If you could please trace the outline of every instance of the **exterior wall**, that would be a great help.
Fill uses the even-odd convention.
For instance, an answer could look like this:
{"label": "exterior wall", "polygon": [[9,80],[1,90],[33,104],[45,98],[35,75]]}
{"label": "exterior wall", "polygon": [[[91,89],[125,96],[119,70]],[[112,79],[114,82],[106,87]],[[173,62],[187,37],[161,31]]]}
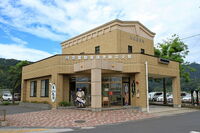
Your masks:
{"label": "exterior wall", "polygon": [[[52,78],[48,76],[49,77],[43,77],[34,79],[30,79],[26,81],[26,83],[24,87],[25,91],[24,90],[23,93],[24,94],[24,91],[26,95],[24,95],[23,101],[24,102],[46,102],[51,103],[50,98],[50,91],[49,92],[49,97],[41,97],[41,80],[48,79],[50,80]],[[31,81],[37,81],[37,86],[36,97],[30,97],[30,85]],[[49,91],[50,89],[50,87],[49,85]]]}
{"label": "exterior wall", "polygon": [[[74,71],[74,64],[80,63],[80,65],[84,63],[87,67],[87,61],[95,59],[78,59],[79,55],[58,55],[49,58],[45,60],[23,67],[23,72],[22,79],[23,77],[22,86],[22,101],[35,101],[42,102],[46,101],[51,103],[53,107],[57,107],[59,102],[64,100],[65,101],[69,101],[69,78],[68,74],[81,74]],[[106,74],[114,73],[123,74],[130,74],[132,79],[140,83],[136,86],[136,94],[131,98],[131,102],[133,106],[139,106],[145,109],[146,105],[146,95],[145,72],[145,61],[148,61],[149,76],[152,77],[156,76],[169,77],[175,78],[174,83],[174,93],[177,97],[176,104],[179,104],[180,81],[179,76],[179,63],[171,61],[168,65],[159,63],[158,58],[142,54],[107,54],[106,56],[108,57],[112,55],[113,58],[107,58],[102,60],[110,62],[111,67],[109,71],[103,70],[102,73]],[[57,88],[57,101],[52,104],[50,100],[50,93],[48,98],[40,98],[40,87],[41,79],[46,78],[43,76],[49,77],[51,82],[56,84]],[[36,79],[37,79],[38,83],[37,98],[30,97],[30,81]],[[121,72],[111,71],[117,69],[118,65],[113,64],[118,63],[122,64],[122,68],[120,67]],[[87,57],[94,56],[96,59],[96,55],[82,55]],[[80,73],[83,74],[89,74],[87,70]],[[125,58],[114,58],[117,56],[125,56]],[[71,59],[71,56],[76,56],[76,59]],[[66,56],[70,56],[70,59],[66,59]],[[127,58],[128,55],[131,55],[131,58]],[[105,66],[110,63],[103,64]],[[105,55],[99,55],[102,57]]]}
{"label": "exterior wall", "polygon": [[[158,58],[155,57],[142,54],[104,54],[107,56],[111,56],[114,58],[110,58],[102,59],[108,62],[124,63],[123,64],[123,68],[122,72],[125,73],[135,73],[142,72],[141,68],[145,67],[144,63],[146,62],[144,61],[148,61],[149,73],[151,75],[162,75],[168,77],[175,77],[177,76],[177,72],[179,72],[179,63],[172,61],[167,65],[166,64],[162,64],[158,62]],[[83,57],[81,59],[77,59],[79,55],[61,55],[57,55],[42,61],[40,61],[31,65],[29,65],[23,68],[23,79],[29,79],[34,78],[47,76],[51,75],[55,73],[66,74],[73,74],[74,72],[74,64],[82,62],[85,62],[89,60],[95,60],[93,59],[83,59]],[[123,55],[128,56],[126,55],[131,55],[131,58],[126,58],[128,57],[122,58],[115,58],[115,55],[119,56]],[[75,60],[71,59],[67,60],[65,56],[71,56],[69,57],[75,56],[76,58]],[[88,57],[92,56],[96,59],[96,55],[83,55],[81,56],[88,56]]]}
{"label": "exterior wall", "polygon": [[62,53],[65,54],[79,54],[83,52],[87,54],[88,53],[95,53],[95,46],[100,46],[100,53],[128,53],[128,45],[132,46],[133,48],[133,53],[140,53],[141,51],[141,49],[145,49],[145,53],[147,54],[154,55],[154,53],[153,40],[139,36],[135,34],[130,33],[125,31],[119,30],[117,29],[93,38],[86,41],[84,41],[70,47],[64,48],[62,49]]}
{"label": "exterior wall", "polygon": [[117,53],[117,30],[112,30],[114,31],[108,32],[99,36],[93,37],[93,38],[86,41],[84,41],[75,45],[73,45],[73,46],[62,49],[62,53],[65,54],[79,54],[83,52],[86,53],[95,53],[95,46],[100,46],[100,53]]}
{"label": "exterior wall", "polygon": [[95,46],[100,46],[100,53],[127,53],[128,51],[128,45],[133,45],[134,47],[133,52],[137,53],[141,51],[141,48],[145,49],[146,53],[152,55],[154,55],[153,41],[155,34],[148,29],[138,21],[128,21],[114,20],[112,21],[107,23],[91,30],[89,31],[74,37],[61,43],[62,49],[62,54],[79,54],[85,52],[83,53],[90,54],[95,53]]}
{"label": "exterior wall", "polygon": [[[129,32],[119,30],[118,33],[119,31],[118,35],[119,33],[118,42],[119,42],[118,45],[118,51],[116,52],[121,53],[128,53],[128,45],[132,46],[133,50],[133,53],[140,53],[141,51],[141,49],[145,49],[145,53],[150,55],[154,55],[154,49],[153,40],[151,40],[147,38],[145,38],[141,36],[137,36],[136,34],[128,33]],[[141,41],[138,41],[139,40]]]}
{"label": "exterior wall", "polygon": [[[62,75],[64,76],[63,79],[64,77],[63,82],[63,101],[65,101],[69,102],[69,88],[70,90],[69,85],[69,76],[67,75]],[[59,96],[59,95],[58,94],[58,96]]]}

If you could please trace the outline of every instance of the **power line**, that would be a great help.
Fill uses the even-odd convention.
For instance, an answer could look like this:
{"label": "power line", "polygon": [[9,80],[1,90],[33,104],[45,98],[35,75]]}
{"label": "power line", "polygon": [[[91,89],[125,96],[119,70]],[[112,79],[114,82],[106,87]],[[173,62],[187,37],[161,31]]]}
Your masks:
{"label": "power line", "polygon": [[179,40],[182,40],[195,37],[198,36],[200,36],[200,34],[196,34],[196,35],[189,36],[181,39]]}

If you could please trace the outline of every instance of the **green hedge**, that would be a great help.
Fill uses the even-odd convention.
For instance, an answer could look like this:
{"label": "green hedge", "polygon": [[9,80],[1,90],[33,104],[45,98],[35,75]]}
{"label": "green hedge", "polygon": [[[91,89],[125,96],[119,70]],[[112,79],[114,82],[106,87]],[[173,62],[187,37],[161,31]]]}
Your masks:
{"label": "green hedge", "polygon": [[62,107],[70,106],[72,105],[68,102],[64,101],[63,101],[59,103],[59,106],[64,106]]}

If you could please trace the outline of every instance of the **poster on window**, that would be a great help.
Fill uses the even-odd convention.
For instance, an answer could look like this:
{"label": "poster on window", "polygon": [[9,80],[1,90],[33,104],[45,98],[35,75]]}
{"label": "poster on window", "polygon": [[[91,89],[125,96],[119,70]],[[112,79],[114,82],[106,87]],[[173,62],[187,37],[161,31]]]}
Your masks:
{"label": "poster on window", "polygon": [[56,85],[55,84],[51,84],[51,98],[52,102],[55,102],[56,98]]}

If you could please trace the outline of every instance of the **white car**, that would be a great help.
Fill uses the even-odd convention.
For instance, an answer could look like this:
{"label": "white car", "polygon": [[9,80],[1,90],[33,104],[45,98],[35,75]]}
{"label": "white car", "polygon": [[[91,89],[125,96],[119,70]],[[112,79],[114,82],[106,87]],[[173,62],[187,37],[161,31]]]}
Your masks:
{"label": "white car", "polygon": [[172,94],[168,96],[167,99],[168,102],[173,102],[173,95]]}
{"label": "white car", "polygon": [[[164,94],[160,95],[157,99],[158,102],[163,102],[164,100],[164,96],[162,95]],[[168,92],[166,95],[166,97],[167,99],[170,95]]]}
{"label": "white car", "polygon": [[182,98],[182,102],[191,102],[191,98],[192,100],[191,95],[187,95]]}
{"label": "white car", "polygon": [[157,92],[155,93],[154,93],[151,100],[153,101],[157,101],[157,98],[164,93],[160,92]]}
{"label": "white car", "polygon": [[4,93],[2,97],[3,101],[8,101],[12,100],[12,95],[9,93]]}

